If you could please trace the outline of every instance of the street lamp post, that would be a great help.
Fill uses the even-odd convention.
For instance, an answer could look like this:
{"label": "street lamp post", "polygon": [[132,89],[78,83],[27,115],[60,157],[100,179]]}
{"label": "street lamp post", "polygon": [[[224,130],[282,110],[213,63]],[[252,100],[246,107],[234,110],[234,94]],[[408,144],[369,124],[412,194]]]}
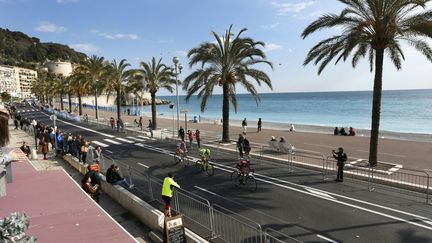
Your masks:
{"label": "street lamp post", "polygon": [[172,62],[173,60],[174,66],[173,70],[176,80],[176,101],[177,119],[177,130],[179,130],[179,104],[178,87],[178,75],[180,74],[183,67],[179,62],[179,58],[177,57],[173,57]]}

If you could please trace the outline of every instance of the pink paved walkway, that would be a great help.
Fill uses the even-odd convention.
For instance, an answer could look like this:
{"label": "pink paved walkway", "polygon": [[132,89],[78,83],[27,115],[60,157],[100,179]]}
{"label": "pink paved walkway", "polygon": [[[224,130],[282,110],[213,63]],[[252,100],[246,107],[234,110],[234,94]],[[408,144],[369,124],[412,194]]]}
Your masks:
{"label": "pink paved walkway", "polygon": [[16,153],[20,153],[20,160],[12,163],[13,177],[13,182],[7,185],[7,193],[6,197],[0,198],[0,217],[8,216],[13,212],[24,212],[30,217],[30,227],[26,232],[27,235],[32,235],[38,238],[38,242],[123,242],[136,242],[134,238],[128,233],[92,200],[73,180],[64,170],[42,171],[36,171],[22,152],[18,149],[14,149]]}

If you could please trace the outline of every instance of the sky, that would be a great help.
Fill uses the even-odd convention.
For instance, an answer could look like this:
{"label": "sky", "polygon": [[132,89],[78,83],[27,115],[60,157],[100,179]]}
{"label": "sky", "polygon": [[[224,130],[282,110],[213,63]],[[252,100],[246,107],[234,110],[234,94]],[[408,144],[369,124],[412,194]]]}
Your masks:
{"label": "sky", "polygon": [[[185,68],[179,78],[185,78],[195,67],[189,68],[186,52],[203,42],[214,41],[211,31],[223,34],[232,23],[235,32],[243,28],[249,29],[244,35],[266,43],[265,51],[269,60],[274,64],[274,69],[263,67],[272,80],[273,90],[265,86],[257,88],[259,92],[300,92],[373,90],[373,73],[369,73],[369,64],[362,60],[354,70],[349,62],[336,65],[330,64],[321,75],[317,75],[318,68],[312,65],[302,66],[303,62],[309,49],[319,41],[337,33],[338,29],[319,32],[304,40],[300,36],[305,27],[324,13],[338,13],[344,7],[339,1],[333,0],[219,0],[215,1],[195,0],[125,0],[121,1],[107,0],[0,0],[0,27],[23,32],[31,36],[39,38],[42,42],[53,42],[65,44],[88,55],[102,56],[109,60],[126,58],[133,68],[138,68],[140,61],[148,62],[152,57],[163,58],[164,64],[171,65],[173,56],[178,56]],[[386,61],[384,66],[383,89],[389,90],[402,89],[432,89],[432,65],[426,58],[409,46],[403,45],[406,58],[401,71],[397,71],[391,63]],[[238,86],[237,93],[245,93],[244,89]],[[160,91],[158,95],[168,95],[168,91]]]}

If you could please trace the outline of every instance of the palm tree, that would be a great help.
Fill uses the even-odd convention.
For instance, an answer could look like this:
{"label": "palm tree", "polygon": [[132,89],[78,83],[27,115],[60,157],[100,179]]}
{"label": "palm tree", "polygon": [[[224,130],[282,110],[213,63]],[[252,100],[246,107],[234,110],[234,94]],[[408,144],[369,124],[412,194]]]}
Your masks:
{"label": "palm tree", "polygon": [[231,32],[232,26],[230,26],[223,37],[213,32],[212,33],[217,43],[206,42],[201,44],[197,47],[190,50],[188,54],[190,67],[200,63],[200,67],[185,79],[183,85],[183,89],[187,91],[186,100],[189,100],[193,94],[198,93],[198,98],[202,98],[201,105],[201,111],[204,111],[208,100],[217,86],[222,87],[223,95],[222,113],[223,115],[223,129],[222,140],[225,142],[229,141],[229,104],[231,103],[237,113],[236,84],[239,84],[252,94],[257,104],[260,100],[258,93],[253,84],[248,79],[255,80],[260,87],[262,82],[272,89],[271,80],[265,72],[254,68],[254,64],[265,64],[273,68],[272,64],[266,60],[266,56],[261,48],[265,46],[263,42],[255,42],[252,38],[246,37],[240,35],[248,29],[243,28],[235,37]]}
{"label": "palm tree", "polygon": [[103,78],[106,82],[106,86],[105,89],[108,93],[107,98],[114,92],[116,93],[117,113],[117,119],[119,120],[121,117],[121,98],[124,93],[125,95],[125,84],[131,75],[131,71],[127,71],[126,68],[130,66],[126,59],[122,59],[119,63],[114,59],[110,64],[111,65],[106,66]]}
{"label": "palm tree", "polygon": [[320,63],[318,74],[322,72],[329,62],[336,58],[335,65],[341,60],[345,61],[352,53],[352,66],[356,67],[360,59],[367,56],[370,64],[370,71],[375,70],[373,97],[371,131],[369,154],[369,163],[373,166],[377,165],[378,142],[380,119],[383,66],[384,54],[387,53],[397,70],[401,69],[401,62],[404,58],[404,54],[400,45],[400,41],[405,41],[426,56],[428,60],[432,62],[432,50],[425,39],[432,36],[432,10],[418,12],[418,8],[425,8],[429,0],[338,0],[347,6],[339,15],[333,14],[325,14],[309,25],[302,34],[303,39],[316,31],[326,28],[338,27],[342,29],[342,33],[321,41],[310,50],[305,60],[304,66],[312,62],[316,65]]}
{"label": "palm tree", "polygon": [[104,59],[103,57],[99,57],[95,55],[92,55],[92,56],[84,61],[83,66],[83,70],[81,71],[85,72],[88,77],[88,79],[86,79],[88,83],[87,85],[91,87],[91,90],[95,97],[95,116],[97,120],[98,118],[98,101],[97,99],[102,90],[101,86],[101,82],[99,82],[102,76],[105,69],[105,64]]}
{"label": "palm tree", "polygon": [[143,89],[148,91],[151,95],[151,101],[152,119],[153,129],[157,129],[156,108],[156,94],[158,90],[162,88],[167,90],[172,93],[173,89],[172,85],[176,82],[171,71],[171,69],[162,63],[162,58],[157,61],[157,63],[155,57],[153,57],[150,63],[141,62],[140,65],[141,69],[133,70],[134,74],[134,78],[135,82],[142,83]]}
{"label": "palm tree", "polygon": [[76,94],[78,98],[79,114],[81,117],[82,113],[82,97],[87,94],[90,93],[91,86],[90,77],[86,69],[85,64],[83,61],[76,69],[71,77],[70,88],[72,92],[72,93]]}

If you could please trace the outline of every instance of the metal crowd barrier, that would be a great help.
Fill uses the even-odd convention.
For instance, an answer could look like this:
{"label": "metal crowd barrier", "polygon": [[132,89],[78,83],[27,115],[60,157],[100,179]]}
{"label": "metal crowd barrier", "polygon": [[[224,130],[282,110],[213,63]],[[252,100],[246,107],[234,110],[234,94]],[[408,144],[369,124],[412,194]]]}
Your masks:
{"label": "metal crowd barrier", "polygon": [[[273,241],[270,239],[279,239],[273,235],[283,236],[291,242],[301,242],[272,229],[272,236],[262,229],[261,225],[243,216],[211,202],[204,198],[182,189],[175,191],[172,201],[172,211],[176,214],[180,214],[184,215],[185,223],[187,227],[196,233],[208,239],[217,239],[226,242],[245,242],[256,243],[279,242],[288,242],[286,241]],[[156,178],[146,173],[138,172],[125,163],[117,162],[108,156],[102,156],[101,163],[108,167],[110,163],[114,163],[120,167],[120,172],[130,183],[134,182],[135,186],[133,192],[137,191],[137,193],[142,195],[151,202],[156,202],[161,208],[164,204],[160,195],[162,188],[162,180]]]}

